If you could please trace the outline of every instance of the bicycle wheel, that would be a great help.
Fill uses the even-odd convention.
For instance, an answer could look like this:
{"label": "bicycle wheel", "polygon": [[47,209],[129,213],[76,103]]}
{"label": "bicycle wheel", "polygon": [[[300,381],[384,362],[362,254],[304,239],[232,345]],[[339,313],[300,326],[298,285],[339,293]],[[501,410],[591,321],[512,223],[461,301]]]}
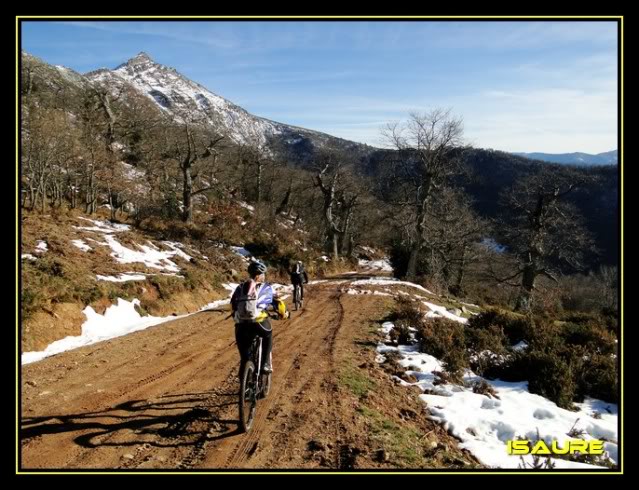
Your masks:
{"label": "bicycle wheel", "polygon": [[262,387],[261,398],[266,398],[268,395],[270,391],[272,378],[272,373],[267,373],[269,374],[263,374],[262,377]]}
{"label": "bicycle wheel", "polygon": [[252,425],[255,416],[257,399],[256,370],[254,363],[250,360],[245,363],[241,372],[240,379],[239,406],[240,429],[244,432],[248,432]]}

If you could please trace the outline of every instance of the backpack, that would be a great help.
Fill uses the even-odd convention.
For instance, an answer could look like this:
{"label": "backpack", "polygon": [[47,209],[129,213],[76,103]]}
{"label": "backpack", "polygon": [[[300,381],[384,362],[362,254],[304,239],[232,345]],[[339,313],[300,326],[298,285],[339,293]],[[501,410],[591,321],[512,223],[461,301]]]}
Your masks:
{"label": "backpack", "polygon": [[287,310],[285,302],[280,299],[274,299],[273,302],[273,306],[278,315],[279,319],[287,319],[290,317],[290,313]]}
{"label": "backpack", "polygon": [[237,299],[237,308],[235,316],[236,320],[241,321],[255,321],[258,316],[257,305],[257,283],[253,279],[242,284],[240,292]]}

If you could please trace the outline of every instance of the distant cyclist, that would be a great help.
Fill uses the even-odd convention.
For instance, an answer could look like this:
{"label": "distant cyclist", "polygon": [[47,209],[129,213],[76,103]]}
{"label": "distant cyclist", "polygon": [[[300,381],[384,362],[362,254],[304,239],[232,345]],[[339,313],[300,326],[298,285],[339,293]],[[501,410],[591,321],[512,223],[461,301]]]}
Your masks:
{"label": "distant cyclist", "polygon": [[300,287],[300,300],[304,300],[304,291],[303,284],[308,283],[308,276],[306,271],[302,262],[298,260],[294,263],[289,272],[290,276],[291,284],[295,287],[296,285]]}
{"label": "distant cyclist", "polygon": [[268,373],[272,372],[272,329],[267,310],[270,308],[274,310],[279,318],[288,318],[289,314],[283,301],[278,298],[270,284],[265,281],[266,265],[260,261],[253,261],[248,266],[249,279],[238,286],[233,293],[231,300],[231,305],[235,322],[235,335],[238,348],[242,361],[247,361],[250,347],[255,334],[263,338],[263,357],[261,370]]}

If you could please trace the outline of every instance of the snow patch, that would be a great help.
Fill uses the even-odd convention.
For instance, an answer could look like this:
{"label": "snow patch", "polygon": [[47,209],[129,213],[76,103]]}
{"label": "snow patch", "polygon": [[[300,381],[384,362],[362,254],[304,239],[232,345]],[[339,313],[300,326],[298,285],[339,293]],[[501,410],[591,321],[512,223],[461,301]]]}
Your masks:
{"label": "snow patch", "polygon": [[110,276],[96,275],[97,280],[107,281],[112,282],[118,282],[137,281],[146,279],[146,275],[140,274],[122,274],[118,277],[114,276]]}
{"label": "snow patch", "polygon": [[72,240],[71,243],[81,250],[85,252],[92,250],[92,248],[86,243],[83,240],[79,239],[75,239],[77,240]]}
{"label": "snow patch", "polygon": [[44,253],[48,251],[48,246],[46,242],[44,241],[39,241],[36,246],[35,254],[36,253]]}
{"label": "snow patch", "polygon": [[[409,369],[406,373],[415,376],[418,382],[408,383],[398,378],[398,382],[405,386],[416,385],[425,393],[419,397],[426,404],[430,419],[439,423],[454,436],[461,440],[460,447],[468,449],[486,466],[500,468],[520,468],[521,458],[506,454],[506,441],[519,437],[536,440],[538,435],[548,444],[555,440],[562,444],[571,437],[567,435],[572,429],[584,431],[582,438],[603,440],[606,453],[614,463],[618,464],[617,428],[618,416],[618,406],[588,397],[584,403],[576,404],[580,411],[574,412],[563,409],[550,400],[529,392],[527,382],[508,382],[497,380],[486,380],[467,369],[464,375],[465,386],[434,383],[437,377],[434,372],[445,370],[442,362],[433,356],[419,352],[416,345],[391,346],[381,343],[377,346],[378,360],[388,352],[398,352],[401,356],[399,364]],[[602,468],[598,466],[552,458],[556,468]],[[484,381],[493,388],[498,398],[473,392],[471,386],[477,381]],[[380,330],[387,338],[394,325],[390,322],[384,322]],[[530,465],[534,459],[529,455],[523,460]]]}

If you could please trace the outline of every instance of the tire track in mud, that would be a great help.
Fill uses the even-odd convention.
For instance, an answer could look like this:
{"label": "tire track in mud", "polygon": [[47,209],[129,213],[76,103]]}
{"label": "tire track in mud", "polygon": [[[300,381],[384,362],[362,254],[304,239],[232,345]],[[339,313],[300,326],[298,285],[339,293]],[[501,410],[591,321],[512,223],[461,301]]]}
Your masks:
{"label": "tire track in mud", "polygon": [[[300,429],[304,428],[319,411],[325,411],[324,403],[335,396],[331,379],[334,369],[332,357],[335,341],[342,324],[343,315],[339,303],[339,294],[330,294],[324,303],[329,305],[329,311],[334,312],[324,321],[327,332],[309,338],[310,342],[304,347],[305,351],[315,353],[310,357],[305,352],[299,354],[292,361],[288,371],[284,377],[285,381],[278,395],[263,413],[262,418],[264,422],[276,419],[279,414],[287,418],[283,423],[271,422],[268,430],[262,430],[251,439],[242,455],[245,459],[233,460],[230,465],[235,466],[241,462],[245,462],[261,439],[274,435],[273,439],[265,442],[271,444],[270,456],[264,462],[266,467],[276,465],[279,457],[287,452],[289,439]],[[298,377],[289,376],[296,369],[302,375]],[[313,407],[304,407],[305,403],[312,403]],[[299,361],[305,357],[304,365]],[[308,397],[313,394],[314,400]]]}
{"label": "tire track in mud", "polygon": [[[108,349],[100,345],[98,352],[66,357],[60,354],[62,364],[91,355],[107,376],[108,393],[99,394],[81,384],[85,375],[95,376],[96,366],[79,366],[53,387],[71,397],[65,407],[67,413],[80,413],[77,427],[62,428],[59,432],[44,430],[35,440],[23,439],[22,455],[28,453],[30,467],[106,467],[127,470],[154,468],[202,469],[209,468],[243,468],[261,464],[281,466],[291,434],[296,434],[296,445],[304,444],[309,425],[324,424],[335,441],[343,441],[345,429],[341,423],[336,348],[344,319],[343,294],[329,283],[308,289],[308,302],[303,310],[287,321],[274,323],[274,376],[271,394],[258,403],[254,426],[248,434],[238,434],[238,375],[239,357],[232,333],[232,321],[200,313],[177,321],[165,335],[161,329],[120,342],[115,338]],[[335,468],[344,466],[342,446],[337,443],[330,453],[330,465]],[[100,364],[103,358],[120,360],[117,366],[102,368]],[[97,432],[92,427],[82,428],[83,418],[101,424]],[[55,405],[49,402],[35,412],[55,412]],[[77,443],[78,437],[93,444],[90,448]],[[140,363],[146,354],[149,358],[146,365]],[[278,432],[283,424],[288,424],[284,433]]]}
{"label": "tire track in mud", "polygon": [[[278,405],[282,406],[285,402],[282,398],[286,391],[290,390],[289,382],[293,380],[291,374],[294,370],[301,369],[301,358],[306,357],[305,353],[309,347],[302,347],[303,352],[298,352],[292,359],[288,359],[285,373],[273,385],[268,397],[258,403],[254,424],[250,431],[238,445],[225,462],[224,466],[230,468],[238,468],[256,452],[260,444],[260,439],[268,435],[272,430],[265,430],[270,416]],[[283,346],[278,349],[279,352],[291,352],[291,346],[299,347],[303,345],[305,341],[312,341],[316,339],[305,330],[304,315],[310,310],[305,309],[296,317],[294,323],[296,330]],[[309,367],[309,379],[303,383],[301,388],[297,392],[304,391],[303,386],[310,385],[316,376],[313,372],[313,367]],[[274,343],[281,336],[285,336],[288,331],[283,331],[274,337]],[[315,308],[329,302],[330,298],[318,304],[315,304]],[[309,302],[315,295],[309,295]]]}

